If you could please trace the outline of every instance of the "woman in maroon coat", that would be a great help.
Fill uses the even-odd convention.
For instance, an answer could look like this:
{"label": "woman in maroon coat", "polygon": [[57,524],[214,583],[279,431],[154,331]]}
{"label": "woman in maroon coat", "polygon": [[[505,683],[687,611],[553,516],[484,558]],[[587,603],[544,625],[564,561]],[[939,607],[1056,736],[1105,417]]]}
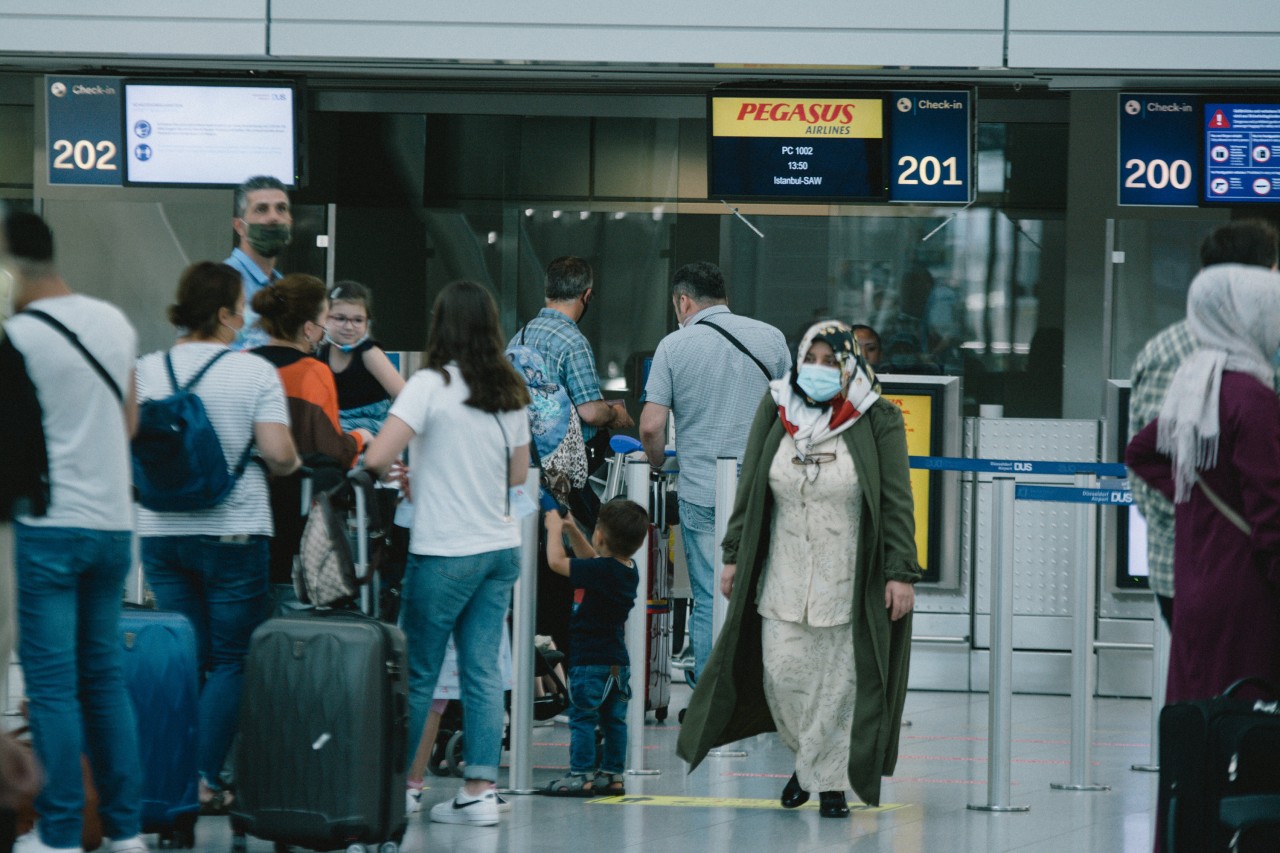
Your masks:
{"label": "woman in maroon coat", "polygon": [[1175,597],[1166,702],[1171,703],[1217,695],[1239,677],[1261,676],[1280,686],[1280,401],[1273,386],[1273,357],[1280,346],[1280,274],[1257,267],[1224,264],[1205,268],[1192,283],[1188,296],[1188,322],[1200,346],[1177,370],[1158,418],[1135,436],[1125,454],[1129,468],[1175,503]]}

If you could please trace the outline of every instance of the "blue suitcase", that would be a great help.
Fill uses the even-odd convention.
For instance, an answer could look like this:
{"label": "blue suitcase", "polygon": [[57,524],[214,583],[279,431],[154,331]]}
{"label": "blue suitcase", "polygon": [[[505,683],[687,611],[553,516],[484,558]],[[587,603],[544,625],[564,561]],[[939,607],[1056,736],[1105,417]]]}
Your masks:
{"label": "blue suitcase", "polygon": [[139,749],[143,773],[141,818],[143,833],[158,832],[160,848],[194,847],[194,827],[199,810],[196,736],[198,721],[198,668],[195,633],[189,621],[182,614],[126,606],[120,621],[123,649],[124,677],[137,719]]}

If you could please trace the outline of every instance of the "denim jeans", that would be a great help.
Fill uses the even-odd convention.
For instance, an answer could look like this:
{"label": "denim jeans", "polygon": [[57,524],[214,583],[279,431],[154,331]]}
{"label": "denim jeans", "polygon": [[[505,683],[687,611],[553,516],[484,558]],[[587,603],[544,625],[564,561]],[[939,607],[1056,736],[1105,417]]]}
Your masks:
{"label": "denim jeans", "polygon": [[695,661],[694,671],[695,677],[701,674],[713,645],[712,627],[713,623],[714,589],[715,508],[679,500],[679,515],[688,571],[694,602],[689,629]]}
{"label": "denim jeans", "polygon": [[30,526],[14,524],[18,593],[19,643],[36,754],[44,769],[46,782],[36,801],[41,841],[52,847],[80,847],[83,800],[81,751],[89,756],[105,835],[114,839],[131,838],[139,833],[141,773],[135,716],[125,688],[119,622],[124,579],[131,563],[132,532]]}
{"label": "denim jeans", "polygon": [[401,625],[406,634],[409,671],[410,745],[419,742],[431,704],[451,631],[454,635],[457,648],[463,711],[465,778],[496,782],[500,760],[504,718],[503,688],[498,651],[513,586],[520,573],[518,547],[459,557],[410,555],[402,589]]}
{"label": "denim jeans", "polygon": [[184,535],[141,538],[141,553],[145,577],[155,594],[159,607],[185,614],[195,629],[202,684],[199,703],[197,767],[207,786],[221,788],[219,777],[237,730],[245,661],[252,632],[266,618],[268,607],[268,545],[266,536],[233,537]]}
{"label": "denim jeans", "polygon": [[[588,775],[599,769],[602,773],[623,774],[625,767],[627,744],[627,708],[630,697],[629,680],[629,667],[619,666],[611,677],[613,667],[602,665],[573,666],[568,671],[570,696],[569,721],[571,735],[570,773]],[[603,746],[598,769],[595,734],[598,725],[603,736]]]}

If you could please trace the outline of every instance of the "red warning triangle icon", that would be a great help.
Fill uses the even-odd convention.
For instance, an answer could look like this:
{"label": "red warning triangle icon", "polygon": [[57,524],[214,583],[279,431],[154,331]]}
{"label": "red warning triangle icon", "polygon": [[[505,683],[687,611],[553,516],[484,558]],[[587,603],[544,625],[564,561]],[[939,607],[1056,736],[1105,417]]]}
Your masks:
{"label": "red warning triangle icon", "polygon": [[1232,127],[1221,109],[1215,111],[1214,117],[1210,120],[1209,125],[1210,128],[1228,128]]}

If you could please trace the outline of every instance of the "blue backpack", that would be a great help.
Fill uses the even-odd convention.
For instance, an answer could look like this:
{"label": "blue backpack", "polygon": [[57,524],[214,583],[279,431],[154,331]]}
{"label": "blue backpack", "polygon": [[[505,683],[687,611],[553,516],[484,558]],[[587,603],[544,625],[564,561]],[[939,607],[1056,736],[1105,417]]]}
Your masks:
{"label": "blue backpack", "polygon": [[204,510],[217,506],[226,499],[247,467],[253,443],[251,439],[234,470],[229,469],[220,441],[199,396],[191,391],[213,364],[231,351],[227,350],[214,355],[184,386],[177,383],[170,352],[165,353],[165,363],[174,394],[168,397],[146,401],[140,405],[138,431],[132,442],[133,478],[137,500],[144,508],[159,512],[180,512]]}

